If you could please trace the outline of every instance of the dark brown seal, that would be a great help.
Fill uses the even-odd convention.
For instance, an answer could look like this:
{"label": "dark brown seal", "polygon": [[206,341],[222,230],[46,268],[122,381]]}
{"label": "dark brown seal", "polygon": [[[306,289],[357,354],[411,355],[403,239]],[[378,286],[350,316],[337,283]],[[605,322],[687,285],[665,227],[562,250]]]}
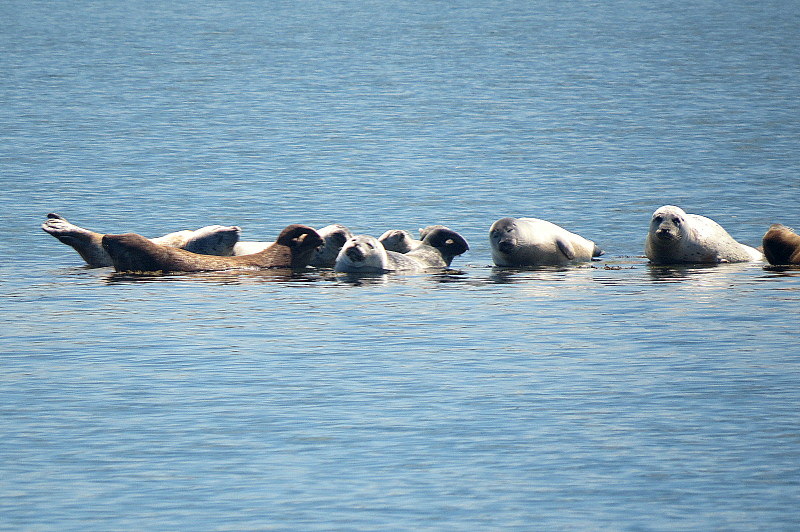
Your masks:
{"label": "dark brown seal", "polygon": [[294,224],[286,227],[279,235],[274,245],[258,253],[238,256],[218,256],[197,254],[181,249],[159,245],[140,235],[133,233],[103,236],[102,245],[111,258],[117,272],[182,272],[213,271],[237,269],[291,268],[296,269],[307,266],[317,248],[324,242],[315,230],[307,226]]}
{"label": "dark brown seal", "polygon": [[781,224],[772,224],[762,239],[763,252],[769,263],[773,265],[796,265],[800,264],[800,236],[787,227]]}

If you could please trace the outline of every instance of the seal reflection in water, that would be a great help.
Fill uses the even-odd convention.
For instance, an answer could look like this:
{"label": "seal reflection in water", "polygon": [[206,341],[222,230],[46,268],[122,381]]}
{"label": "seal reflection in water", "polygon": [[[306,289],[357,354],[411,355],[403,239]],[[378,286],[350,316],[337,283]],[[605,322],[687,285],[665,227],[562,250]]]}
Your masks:
{"label": "seal reflection in water", "polygon": [[377,238],[366,235],[357,235],[348,240],[342,248],[336,260],[335,271],[350,273],[381,273],[390,271],[421,272],[436,268],[447,268],[455,257],[467,251],[469,247],[465,239],[453,230],[438,228],[427,233],[421,244],[414,249],[406,253],[387,251]]}
{"label": "seal reflection in water", "polygon": [[764,260],[761,252],[754,248],[737,242],[727,231],[714,221],[704,216],[688,214],[679,207],[668,205],[659,208],[653,213],[645,245],[645,254],[653,264],[703,264],[745,262],[752,262]]}
{"label": "seal reflection in water", "polygon": [[787,227],[781,224],[772,224],[762,239],[764,254],[768,262],[773,265],[800,265],[800,236]]}
{"label": "seal reflection in water", "polygon": [[102,240],[103,247],[111,257],[117,272],[150,272],[154,271],[177,272],[215,271],[237,269],[291,268],[296,269],[307,266],[317,248],[324,242],[314,229],[301,225],[290,225],[281,232],[274,244],[260,252],[248,255],[223,257],[197,254],[181,249],[161,246],[137,234],[105,235]]}
{"label": "seal reflection in water", "polygon": [[489,233],[493,262],[500,267],[551,266],[590,261],[594,257],[600,256],[604,253],[591,241],[550,222],[534,218],[515,218],[507,217],[496,221],[491,227]]}

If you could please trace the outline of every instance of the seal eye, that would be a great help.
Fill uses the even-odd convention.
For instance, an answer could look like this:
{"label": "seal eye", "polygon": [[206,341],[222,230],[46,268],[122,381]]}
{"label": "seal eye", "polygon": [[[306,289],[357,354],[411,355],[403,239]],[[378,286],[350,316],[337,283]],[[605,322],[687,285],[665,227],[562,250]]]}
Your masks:
{"label": "seal eye", "polygon": [[663,222],[663,218],[660,216],[658,216],[654,218],[654,222],[657,224],[661,224]]}
{"label": "seal eye", "polygon": [[680,225],[681,221],[679,218],[675,218],[672,220],[675,225]]}

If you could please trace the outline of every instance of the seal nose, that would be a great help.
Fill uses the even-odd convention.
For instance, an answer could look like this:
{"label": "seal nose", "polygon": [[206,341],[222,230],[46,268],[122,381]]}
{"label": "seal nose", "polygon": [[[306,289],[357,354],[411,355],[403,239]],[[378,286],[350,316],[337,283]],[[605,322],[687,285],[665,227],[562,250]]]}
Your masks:
{"label": "seal nose", "polygon": [[661,239],[668,240],[672,239],[672,234],[668,229],[664,228],[659,228],[655,233],[657,237]]}
{"label": "seal nose", "polygon": [[503,240],[498,243],[498,250],[503,253],[510,253],[514,251],[514,244],[512,241],[508,240]]}
{"label": "seal nose", "polygon": [[361,261],[364,259],[364,255],[358,246],[352,246],[345,251],[346,255],[350,260],[355,261]]}

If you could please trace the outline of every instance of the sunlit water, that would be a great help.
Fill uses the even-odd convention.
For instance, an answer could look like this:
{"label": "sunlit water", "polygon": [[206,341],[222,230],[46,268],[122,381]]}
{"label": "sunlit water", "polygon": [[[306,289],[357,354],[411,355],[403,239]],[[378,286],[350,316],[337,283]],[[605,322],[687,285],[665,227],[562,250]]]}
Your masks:
{"label": "sunlit water", "polygon": [[[742,242],[755,246],[772,221],[800,227],[800,39],[800,8],[795,2],[539,2],[340,2],[226,2],[204,7],[192,2],[3,2],[0,7],[0,182],[3,186],[0,417],[0,528],[11,530],[515,529],[536,530],[796,530],[800,522],[800,350],[797,346],[800,272],[767,270],[760,264],[656,269],[641,256],[650,213],[668,202],[716,219]],[[465,236],[472,248],[442,274],[351,277],[324,271],[131,276],[84,267],[78,254],[38,229],[48,211],[96,231],[158,234],[215,223],[242,225],[245,239],[270,240],[288,223],[342,223],[363,234],[444,223]],[[607,254],[584,266],[523,271],[492,268],[487,228],[502,215],[543,217],[596,241]]]}

